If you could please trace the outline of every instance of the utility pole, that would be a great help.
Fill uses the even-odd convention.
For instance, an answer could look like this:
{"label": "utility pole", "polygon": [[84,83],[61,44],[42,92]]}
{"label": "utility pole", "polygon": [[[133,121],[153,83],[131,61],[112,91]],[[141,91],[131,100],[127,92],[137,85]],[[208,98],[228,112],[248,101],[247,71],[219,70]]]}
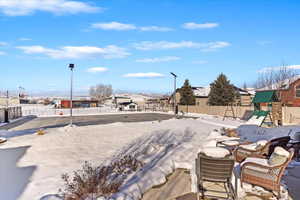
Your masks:
{"label": "utility pole", "polygon": [[174,93],[173,97],[174,109],[173,107],[174,111],[174,115],[176,116],[177,114],[177,110],[176,106],[177,108],[176,101],[176,83],[177,75],[172,72],[169,73],[174,77]]}
{"label": "utility pole", "polygon": [[73,124],[73,111],[72,113],[73,109],[73,72],[75,65],[73,64],[69,64],[69,67],[71,71],[71,78],[70,83],[71,81],[70,88],[70,125],[72,128]]}
{"label": "utility pole", "polygon": [[9,105],[9,91],[7,89],[6,94],[6,109],[8,109]]}
{"label": "utility pole", "polygon": [[9,123],[9,92],[7,89],[6,94],[6,107],[4,115],[4,121],[5,123]]}

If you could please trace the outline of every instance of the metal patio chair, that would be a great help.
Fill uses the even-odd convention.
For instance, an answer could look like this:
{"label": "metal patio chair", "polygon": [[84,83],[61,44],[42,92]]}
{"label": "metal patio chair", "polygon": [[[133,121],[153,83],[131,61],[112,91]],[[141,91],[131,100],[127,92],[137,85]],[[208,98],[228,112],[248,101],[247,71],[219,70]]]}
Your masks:
{"label": "metal patio chair", "polygon": [[[197,187],[198,190],[197,195],[197,199],[199,199],[199,191],[201,192],[202,198],[208,197],[222,199],[235,199],[235,192],[233,186],[231,182],[234,163],[235,162],[232,156],[228,158],[227,157],[223,158],[215,158],[209,157],[202,153],[199,153],[196,162]],[[221,191],[213,190],[209,190],[204,188],[204,182],[206,182],[219,183],[224,184],[225,192]],[[228,196],[225,198],[221,197],[212,195],[206,195],[205,192],[212,192],[220,194],[225,194]]]}

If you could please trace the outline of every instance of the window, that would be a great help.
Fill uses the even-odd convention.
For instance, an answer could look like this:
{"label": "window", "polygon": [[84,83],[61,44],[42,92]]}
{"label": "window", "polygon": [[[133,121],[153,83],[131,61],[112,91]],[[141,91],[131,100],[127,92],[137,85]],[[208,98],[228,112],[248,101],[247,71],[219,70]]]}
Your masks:
{"label": "window", "polygon": [[300,85],[296,86],[296,97],[299,98],[300,98]]}

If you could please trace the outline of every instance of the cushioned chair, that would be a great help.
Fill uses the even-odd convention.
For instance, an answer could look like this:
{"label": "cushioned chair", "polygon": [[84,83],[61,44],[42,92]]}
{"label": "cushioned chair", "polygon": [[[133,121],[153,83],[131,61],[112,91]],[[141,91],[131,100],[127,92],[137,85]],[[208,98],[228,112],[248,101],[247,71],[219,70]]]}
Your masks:
{"label": "cushioned chair", "polygon": [[288,149],[288,143],[290,142],[291,138],[290,136],[286,136],[277,138],[271,140],[271,143],[269,147],[269,151],[268,156],[272,156],[271,155],[276,147],[279,146],[285,149]]}
{"label": "cushioned chair", "polygon": [[[292,158],[294,153],[293,149],[287,151],[280,147],[276,147],[274,151],[269,160],[260,158],[247,158],[241,165],[241,184],[248,183],[254,185],[260,186],[268,190],[277,192],[278,193],[277,197],[280,198],[280,182],[285,169],[288,165]],[[280,150],[281,152],[285,151],[282,156],[279,154]]]}
{"label": "cushioned chair", "polygon": [[[196,161],[196,170],[197,180],[198,192],[200,189],[201,195],[202,193],[202,198],[209,197],[218,198],[218,199],[222,198],[218,196],[214,196],[205,194],[205,192],[224,193],[227,197],[223,199],[235,199],[235,194],[234,189],[231,183],[232,171],[233,171],[234,163],[235,162],[232,156],[231,157],[219,158],[215,158],[208,156],[203,153],[199,153],[197,158]],[[203,183],[206,182],[211,182],[224,184],[225,192],[214,190],[205,189]],[[199,199],[199,195],[197,193],[197,199]]]}
{"label": "cushioned chair", "polygon": [[248,157],[254,157],[265,158],[265,156],[269,154],[269,147],[271,143],[265,140],[262,140],[255,143],[252,143],[238,146],[234,151],[233,153],[235,157],[235,160],[240,163],[241,162],[242,162]]}

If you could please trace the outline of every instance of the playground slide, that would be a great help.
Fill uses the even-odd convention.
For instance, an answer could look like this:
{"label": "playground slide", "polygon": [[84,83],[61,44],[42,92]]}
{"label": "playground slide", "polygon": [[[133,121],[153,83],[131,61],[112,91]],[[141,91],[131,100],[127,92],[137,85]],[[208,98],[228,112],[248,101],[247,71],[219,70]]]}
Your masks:
{"label": "playground slide", "polygon": [[255,115],[254,115],[244,124],[250,125],[254,125],[261,126],[266,117],[267,116],[262,116],[258,117]]}

